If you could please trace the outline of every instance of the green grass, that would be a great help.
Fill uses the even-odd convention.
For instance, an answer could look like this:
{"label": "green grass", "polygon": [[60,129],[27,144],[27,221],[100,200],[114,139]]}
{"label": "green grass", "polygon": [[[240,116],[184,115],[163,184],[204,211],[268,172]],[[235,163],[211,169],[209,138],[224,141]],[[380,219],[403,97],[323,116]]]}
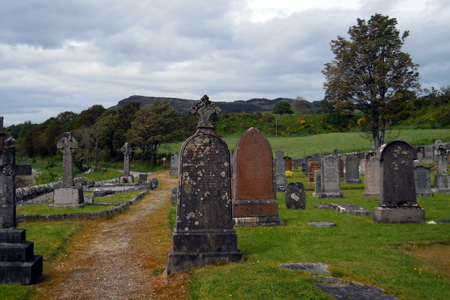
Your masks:
{"label": "green grass", "polygon": [[[238,236],[238,248],[243,254],[243,260],[235,264],[208,267],[196,269],[191,279],[190,291],[193,299],[333,299],[313,287],[310,274],[297,271],[288,271],[277,266],[281,263],[308,262],[323,262],[329,264],[329,270],[333,276],[377,286],[392,294],[400,296],[405,299],[448,299],[450,288],[450,278],[433,271],[426,265],[413,257],[409,252],[411,245],[438,241],[443,244],[450,244],[450,224],[429,225],[425,224],[382,224],[374,223],[371,216],[354,216],[337,212],[329,209],[313,209],[314,204],[331,202],[350,203],[366,207],[370,211],[378,205],[378,199],[362,199],[363,184],[355,185],[341,184],[344,199],[319,199],[312,197],[312,191],[307,191],[307,205],[305,211],[287,210],[284,203],[284,193],[276,193],[279,206],[279,215],[286,223],[286,227],[256,228],[236,228]],[[450,216],[450,199],[448,195],[438,194],[432,198],[419,198],[418,203],[425,209],[427,221]],[[323,221],[337,223],[335,228],[317,228],[308,226],[308,222]],[[423,270],[420,275],[414,268]],[[305,181],[305,177],[298,180]]]}
{"label": "green grass", "polygon": [[36,214],[40,215],[49,214],[64,214],[73,213],[94,212],[100,212],[104,210],[108,210],[114,208],[114,205],[106,206],[95,206],[87,205],[82,208],[51,208],[44,204],[38,205],[17,205],[17,215],[32,214]]}
{"label": "green grass", "polygon": [[120,202],[129,201],[135,196],[141,192],[142,191],[127,191],[129,192],[118,193],[113,195],[100,198],[95,198],[94,201],[95,203],[112,202]]}

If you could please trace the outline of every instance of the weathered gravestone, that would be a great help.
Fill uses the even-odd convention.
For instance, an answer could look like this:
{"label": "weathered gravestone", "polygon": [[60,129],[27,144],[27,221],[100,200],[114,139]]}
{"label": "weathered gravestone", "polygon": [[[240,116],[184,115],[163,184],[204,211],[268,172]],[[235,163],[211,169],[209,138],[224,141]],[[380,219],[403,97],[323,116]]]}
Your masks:
{"label": "weathered gravestone", "polygon": [[414,166],[415,183],[416,189],[416,193],[417,197],[432,197],[435,195],[431,192],[430,181],[430,170],[427,166],[417,165],[419,166]]}
{"label": "weathered gravestone", "polygon": [[292,183],[290,183],[286,186],[285,197],[285,204],[287,209],[291,209],[304,210],[306,206],[306,196],[305,189],[302,183],[296,182]]}
{"label": "weathered gravestone", "polygon": [[179,154],[177,153],[172,153],[171,156],[171,168],[169,172],[169,175],[172,176],[178,176],[179,166]]}
{"label": "weathered gravestone", "polygon": [[285,172],[285,167],[284,152],[280,150],[278,150],[277,152],[276,150],[275,167],[274,165],[275,171],[275,175],[276,189],[279,191],[285,191],[285,188],[287,184],[287,180]]}
{"label": "weathered gravestone", "polygon": [[232,185],[232,195],[233,217],[236,226],[274,226],[285,225],[283,221],[278,217],[278,203],[276,200],[276,192],[274,187],[273,172],[273,156],[272,149],[268,140],[258,129],[251,127],[239,138],[233,151],[233,161],[232,170],[233,174]]}
{"label": "weathered gravestone", "polygon": [[285,161],[285,171],[292,171],[292,158],[288,156],[286,156],[284,157]]}
{"label": "weathered gravestone", "polygon": [[380,199],[379,204],[373,211],[373,221],[380,223],[420,223],[425,222],[425,210],[418,205],[416,196],[413,161],[416,159],[416,153],[410,144],[403,141],[395,140],[384,144],[380,149]]}
{"label": "weathered gravestone", "polygon": [[450,194],[450,185],[449,183],[450,177],[448,174],[447,165],[448,157],[450,153],[449,151],[445,149],[442,145],[440,145],[436,152],[436,157],[438,165],[438,169],[434,179],[434,187],[433,191],[436,193],[443,193]]}
{"label": "weathered gravestone", "polygon": [[309,173],[307,185],[308,184],[310,185],[315,184],[315,172],[316,170],[320,170],[321,166],[319,161],[313,161],[315,162],[310,162],[308,166],[308,173]]}
{"label": "weathered gravestone", "polygon": [[[26,230],[17,228],[16,209],[16,196],[15,175],[31,175],[31,165],[15,165],[15,147],[4,147],[0,144],[0,245],[0,284],[10,284],[14,283],[25,284],[32,284],[39,280],[43,269],[43,258],[39,255],[34,255],[34,243],[26,240]],[[3,117],[0,117],[0,134],[3,134]]]}
{"label": "weathered gravestone", "polygon": [[355,155],[350,154],[346,156],[346,177],[344,181],[344,183],[350,184],[353,183],[361,183],[361,181],[359,177],[359,163],[360,159]]}
{"label": "weathered gravestone", "polygon": [[379,198],[379,194],[380,180],[379,181],[380,173],[380,169],[379,152],[370,152],[365,155],[365,191],[362,195],[362,198]]}
{"label": "weathered gravestone", "polygon": [[424,157],[424,153],[425,151],[424,146],[418,146],[417,149],[417,160],[422,161],[423,161]]}
{"label": "weathered gravestone", "polygon": [[209,99],[206,95],[189,111],[198,118],[198,132],[187,139],[181,148],[180,153],[179,197],[177,208],[176,224],[173,233],[173,248],[167,252],[166,275],[200,266],[225,262],[236,262],[242,258],[242,254],[237,248],[237,234],[233,228],[231,194],[230,154],[226,143],[214,133],[212,121],[212,117],[220,112]]}
{"label": "weathered gravestone", "polygon": [[[343,196],[340,190],[340,174],[339,169],[340,155],[338,154],[323,156],[321,161],[320,178],[319,180],[321,185],[320,188],[315,189],[321,191],[313,194],[313,196],[320,198],[342,198]],[[316,176],[316,182],[318,180]],[[316,175],[317,177],[317,170]]]}
{"label": "weathered gravestone", "polygon": [[173,189],[171,195],[171,202],[173,203],[177,203],[178,201],[178,188],[176,187],[174,188]]}
{"label": "weathered gravestone", "polygon": [[365,175],[365,159],[361,159],[363,160],[360,160],[359,171],[360,176],[364,177]]}
{"label": "weathered gravestone", "polygon": [[148,176],[145,172],[145,174],[139,174],[138,183],[138,184],[142,184],[146,182],[148,180]]}
{"label": "weathered gravestone", "polygon": [[309,175],[309,171],[308,167],[310,162],[315,161],[313,157],[311,156],[306,156],[304,159],[304,164],[302,164],[302,171],[305,176],[308,176]]}
{"label": "weathered gravestone", "polygon": [[429,163],[434,162],[433,147],[433,145],[425,145],[424,147],[425,151],[424,160],[423,158],[422,162]]}
{"label": "weathered gravestone", "polygon": [[48,205],[51,207],[71,207],[76,208],[84,206],[84,199],[82,185],[74,186],[73,173],[73,153],[78,147],[78,143],[76,139],[72,136],[70,132],[66,132],[62,138],[57,142],[57,147],[63,154],[63,186],[58,188],[54,190],[53,199],[53,204]]}
{"label": "weathered gravestone", "polygon": [[132,152],[132,148],[127,142],[122,146],[121,151],[124,155],[124,174],[119,176],[119,183],[133,183],[134,181],[134,176],[130,174],[130,159]]}
{"label": "weathered gravestone", "polygon": [[322,190],[322,173],[320,169],[315,171],[315,192],[313,193],[313,197],[319,197],[320,194],[321,196]]}

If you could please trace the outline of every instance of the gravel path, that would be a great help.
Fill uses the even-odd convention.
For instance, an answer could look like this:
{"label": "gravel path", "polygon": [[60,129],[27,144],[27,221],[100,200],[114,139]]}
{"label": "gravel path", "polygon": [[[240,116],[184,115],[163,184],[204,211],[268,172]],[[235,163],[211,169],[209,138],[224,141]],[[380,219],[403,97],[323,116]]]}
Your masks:
{"label": "gravel path", "polygon": [[158,174],[151,174],[149,178],[155,177],[164,182],[164,187],[159,187],[141,200],[137,205],[133,205],[126,214],[95,224],[80,234],[79,238],[75,237],[69,255],[56,266],[62,276],[57,278],[56,299],[159,299],[155,292],[152,269],[145,265],[147,257],[152,255],[152,250],[142,246],[145,241],[146,235],[142,233],[146,228],[150,229],[149,224],[156,209],[160,208],[164,202],[169,201],[171,189],[176,185],[177,179],[169,178],[167,172]]}

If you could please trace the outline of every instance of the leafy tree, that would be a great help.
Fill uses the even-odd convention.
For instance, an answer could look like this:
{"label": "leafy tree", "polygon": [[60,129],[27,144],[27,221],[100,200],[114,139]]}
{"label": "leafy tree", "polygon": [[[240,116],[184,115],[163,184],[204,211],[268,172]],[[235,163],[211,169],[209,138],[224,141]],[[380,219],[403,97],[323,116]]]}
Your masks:
{"label": "leafy tree", "polygon": [[409,54],[400,51],[409,32],[405,31],[400,38],[400,33],[396,28],[397,20],[380,14],[376,14],[367,22],[358,18],[356,25],[349,28],[350,41],[338,35],[338,40],[332,40],[330,44],[335,57],[330,63],[325,64],[325,68],[322,72],[326,78],[325,86],[327,101],[333,104],[336,109],[349,108],[348,103],[353,103],[365,112],[372,122],[370,128],[372,136],[373,144],[377,149],[384,142],[386,125],[389,120],[391,112],[395,103],[402,99],[397,97],[399,91],[410,89],[420,89],[419,78],[418,65],[413,63]]}
{"label": "leafy tree", "polygon": [[135,120],[131,124],[131,128],[127,134],[127,139],[130,144],[137,146],[142,149],[142,160],[144,160],[150,155],[153,165],[156,164],[157,152],[161,145],[165,143],[169,143],[177,140],[184,132],[181,124],[181,120],[177,112],[173,109],[169,109],[169,104],[167,100],[156,101],[146,109],[142,109],[136,112]]}
{"label": "leafy tree", "polygon": [[288,102],[284,101],[278,101],[280,102],[276,103],[272,110],[272,113],[277,114],[292,114],[294,113],[291,108],[291,106]]}

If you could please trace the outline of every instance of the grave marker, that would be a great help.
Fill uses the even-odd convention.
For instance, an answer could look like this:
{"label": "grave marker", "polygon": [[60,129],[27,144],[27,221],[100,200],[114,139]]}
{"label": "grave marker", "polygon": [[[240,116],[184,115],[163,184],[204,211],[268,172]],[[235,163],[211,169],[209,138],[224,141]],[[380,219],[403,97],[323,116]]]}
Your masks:
{"label": "grave marker", "polygon": [[449,184],[450,177],[448,174],[447,165],[448,157],[450,153],[449,151],[445,149],[442,145],[440,145],[436,152],[436,158],[438,165],[438,169],[434,179],[434,187],[433,191],[436,193],[443,193],[450,194],[450,182]]}
{"label": "grave marker", "polygon": [[132,149],[128,142],[124,142],[126,143],[122,146],[121,151],[124,155],[124,174],[119,176],[119,183],[133,183],[134,181],[134,176],[130,174],[130,160],[132,152]]}
{"label": "grave marker", "polygon": [[308,180],[307,184],[311,185],[315,184],[315,172],[316,170],[320,170],[321,166],[319,161],[313,161],[315,162],[310,162],[308,166],[308,174],[309,172]]}
{"label": "grave marker", "polygon": [[285,171],[292,171],[292,158],[288,156],[286,156],[284,157],[285,161]]}
{"label": "grave marker", "polygon": [[395,140],[387,143],[381,146],[379,159],[380,163],[380,198],[379,205],[373,210],[373,218],[374,222],[383,223],[420,223],[425,222],[425,210],[418,205],[416,195],[413,161],[416,159],[416,153],[410,144],[403,141]]}
{"label": "grave marker", "polygon": [[304,210],[306,206],[306,196],[305,189],[302,183],[296,182],[292,183],[290,183],[286,186],[285,199],[285,204],[287,209],[291,209]]}
{"label": "grave marker", "polygon": [[416,188],[416,193],[417,197],[431,197],[435,195],[431,192],[430,181],[430,169],[425,166],[419,165],[414,167],[415,182]]}
{"label": "grave marker", "polygon": [[171,168],[169,172],[169,175],[172,176],[178,176],[179,162],[179,154],[177,153],[172,153],[171,156]]}
{"label": "grave marker", "polygon": [[340,155],[338,154],[323,156],[321,162],[320,177],[321,185],[319,189],[321,193],[314,193],[314,196],[320,198],[342,198],[343,196],[340,190],[340,176],[339,167]]}
{"label": "grave marker", "polygon": [[361,181],[359,177],[359,162],[360,160],[356,155],[350,154],[346,156],[346,178],[343,182],[349,184],[356,183],[361,183]]}
{"label": "grave marker", "polygon": [[200,266],[225,262],[236,262],[242,258],[242,254],[237,248],[237,234],[233,228],[230,181],[230,154],[226,143],[218,136],[214,132],[211,118],[219,113],[220,109],[215,107],[206,95],[189,111],[198,119],[198,132],[187,139],[180,150],[179,197],[177,207],[176,225],[173,234],[173,247],[167,254],[166,274],[183,271]]}
{"label": "grave marker", "polygon": [[365,156],[365,191],[362,195],[362,198],[379,198],[379,189],[380,183],[379,179],[380,175],[379,174],[380,170],[379,165],[380,164],[378,156],[378,152],[368,152]]}
{"label": "grave marker", "polygon": [[287,180],[285,172],[285,167],[284,152],[280,150],[279,149],[276,153],[275,164],[275,175],[276,187],[278,191],[284,191],[287,184]]}

